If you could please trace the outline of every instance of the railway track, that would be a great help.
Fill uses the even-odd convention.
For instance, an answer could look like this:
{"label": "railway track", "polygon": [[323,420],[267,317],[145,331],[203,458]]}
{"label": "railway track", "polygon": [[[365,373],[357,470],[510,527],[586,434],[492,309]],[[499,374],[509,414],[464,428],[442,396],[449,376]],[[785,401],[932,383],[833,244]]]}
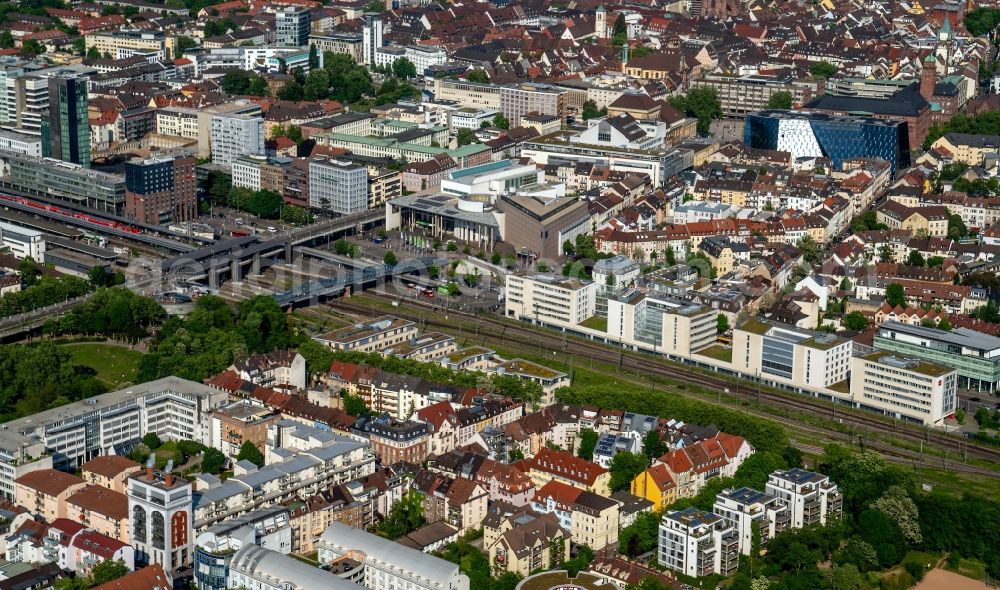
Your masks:
{"label": "railway track", "polygon": [[[559,351],[579,366],[593,360],[615,365],[626,371],[648,374],[685,384],[689,383],[712,389],[752,401],[753,399],[827,418],[834,418],[841,424],[858,431],[851,434],[807,424],[808,431],[821,433],[831,439],[855,443],[854,433],[862,437],[860,442],[869,448],[907,460],[924,464],[939,458],[891,444],[866,440],[865,431],[890,432],[894,437],[917,444],[934,446],[947,452],[941,463],[951,469],[998,477],[1000,473],[984,468],[957,462],[963,458],[973,458],[1000,463],[1000,449],[973,444],[954,436],[916,428],[897,420],[840,408],[833,404],[800,394],[776,392],[752,383],[747,387],[738,386],[739,381],[707,374],[696,368],[679,365],[642,353],[614,349],[607,346],[534,326],[514,324],[489,316],[450,311],[448,320],[435,313],[419,313],[400,307],[392,311],[395,315],[440,328],[450,333],[457,327],[464,332],[460,319],[470,320],[475,328],[468,330],[468,338],[505,345],[516,344]],[[372,308],[341,300],[333,305],[364,317],[372,313]],[[781,419],[769,414],[759,415],[795,426],[789,418]],[[677,389],[673,392],[707,401],[704,397]],[[628,379],[620,373],[610,373],[609,378]],[[432,307],[422,302],[415,302],[421,307]],[[637,383],[642,383],[641,379],[633,379]],[[751,413],[748,404],[745,410]]]}

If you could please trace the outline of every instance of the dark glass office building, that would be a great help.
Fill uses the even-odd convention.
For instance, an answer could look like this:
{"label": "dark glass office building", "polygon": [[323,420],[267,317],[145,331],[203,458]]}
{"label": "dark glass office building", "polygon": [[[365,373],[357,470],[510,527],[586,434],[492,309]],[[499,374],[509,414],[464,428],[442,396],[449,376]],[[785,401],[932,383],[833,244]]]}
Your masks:
{"label": "dark glass office building", "polygon": [[88,114],[87,82],[84,78],[68,77],[55,77],[48,80],[49,103],[48,112],[41,116],[41,133],[43,156],[78,164],[85,167],[90,167],[90,128]]}
{"label": "dark glass office building", "polygon": [[893,174],[910,166],[910,150],[907,122],[856,116],[839,116],[822,113],[780,110],[766,110],[747,115],[744,133],[744,143],[751,148],[785,151],[790,152],[793,158],[806,157],[828,157],[838,169],[844,161],[854,158],[879,158],[890,162]]}

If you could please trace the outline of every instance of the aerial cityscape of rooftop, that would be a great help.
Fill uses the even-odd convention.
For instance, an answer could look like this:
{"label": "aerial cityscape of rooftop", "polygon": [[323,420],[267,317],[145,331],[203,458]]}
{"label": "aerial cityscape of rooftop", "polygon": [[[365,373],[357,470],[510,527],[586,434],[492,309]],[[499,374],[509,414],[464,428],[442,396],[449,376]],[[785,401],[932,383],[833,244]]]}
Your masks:
{"label": "aerial cityscape of rooftop", "polygon": [[988,590],[1000,580],[1000,0],[0,0],[0,590]]}

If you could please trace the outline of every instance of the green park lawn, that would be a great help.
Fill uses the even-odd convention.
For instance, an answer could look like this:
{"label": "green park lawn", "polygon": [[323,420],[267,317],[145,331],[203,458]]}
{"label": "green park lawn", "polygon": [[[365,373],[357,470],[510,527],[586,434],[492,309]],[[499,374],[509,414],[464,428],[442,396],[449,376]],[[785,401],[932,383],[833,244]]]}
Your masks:
{"label": "green park lawn", "polygon": [[96,373],[97,379],[105,384],[112,390],[133,383],[138,372],[138,366],[143,353],[119,346],[102,343],[71,343],[62,346],[71,353],[74,363],[92,368]]}

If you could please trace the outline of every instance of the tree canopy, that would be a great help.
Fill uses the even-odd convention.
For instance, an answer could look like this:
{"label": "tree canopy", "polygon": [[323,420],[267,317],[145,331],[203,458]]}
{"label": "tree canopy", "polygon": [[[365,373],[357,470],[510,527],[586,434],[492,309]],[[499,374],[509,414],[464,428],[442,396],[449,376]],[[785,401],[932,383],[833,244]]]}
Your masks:
{"label": "tree canopy", "polygon": [[767,106],[768,109],[779,109],[784,110],[791,109],[793,98],[790,92],[784,91],[779,91],[771,94],[768,101]]}
{"label": "tree canopy", "polygon": [[813,64],[810,68],[810,74],[816,78],[827,79],[834,75],[839,71],[836,65],[824,60]]}
{"label": "tree canopy", "polygon": [[690,116],[698,118],[698,133],[705,134],[709,133],[711,121],[722,117],[721,103],[716,89],[708,87],[699,87],[690,89],[686,96],[675,96],[668,99],[671,105]]}

